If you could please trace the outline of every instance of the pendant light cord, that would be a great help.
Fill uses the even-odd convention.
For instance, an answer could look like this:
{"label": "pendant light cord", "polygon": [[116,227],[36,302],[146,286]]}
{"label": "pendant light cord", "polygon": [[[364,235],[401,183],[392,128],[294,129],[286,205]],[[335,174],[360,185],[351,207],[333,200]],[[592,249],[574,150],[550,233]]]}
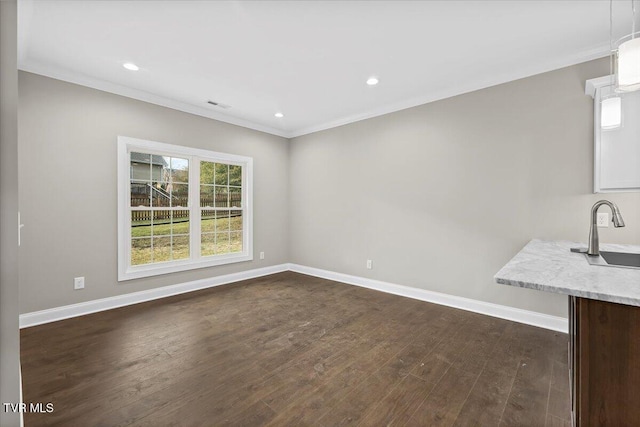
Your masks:
{"label": "pendant light cord", "polygon": [[636,23],[635,14],[635,0],[631,0],[632,12],[632,26],[631,37],[632,39],[635,38],[635,32],[636,34],[635,27]]}
{"label": "pendant light cord", "polygon": [[610,68],[611,84],[612,88],[615,84],[614,67],[614,60],[613,37],[613,0],[610,0]]}

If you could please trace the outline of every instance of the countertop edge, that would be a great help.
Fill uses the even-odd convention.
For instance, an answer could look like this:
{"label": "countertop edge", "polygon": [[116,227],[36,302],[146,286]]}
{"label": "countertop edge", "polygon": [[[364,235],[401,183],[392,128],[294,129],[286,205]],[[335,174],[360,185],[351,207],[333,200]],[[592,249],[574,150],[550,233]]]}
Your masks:
{"label": "countertop edge", "polygon": [[[569,258],[569,248],[578,243],[567,241],[546,241],[538,239],[532,239],[506,264],[494,276],[495,282],[502,285],[524,288],[547,292],[634,306],[640,306],[640,270],[618,269],[611,269],[611,275],[607,274],[605,279],[602,274],[611,267],[590,266],[586,261],[584,267]],[[634,245],[610,244],[603,244],[600,248],[640,254],[640,246]],[[597,268],[597,270],[588,271],[592,268]],[[564,259],[568,260],[565,267]]]}
{"label": "countertop edge", "polygon": [[636,300],[624,298],[614,295],[595,292],[591,292],[583,290],[569,289],[556,286],[551,286],[504,279],[495,277],[497,283],[502,285],[529,289],[565,295],[605,301],[608,302],[630,305],[639,305]]}

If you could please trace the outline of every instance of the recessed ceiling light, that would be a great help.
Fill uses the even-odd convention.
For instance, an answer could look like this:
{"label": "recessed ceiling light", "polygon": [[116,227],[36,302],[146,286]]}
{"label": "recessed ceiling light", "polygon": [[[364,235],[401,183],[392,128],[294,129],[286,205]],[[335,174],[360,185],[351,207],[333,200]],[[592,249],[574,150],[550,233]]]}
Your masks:
{"label": "recessed ceiling light", "polygon": [[284,114],[280,112],[278,112],[274,114],[276,118],[283,118],[284,116]]}
{"label": "recessed ceiling light", "polygon": [[125,68],[128,70],[134,71],[138,71],[139,69],[140,68],[136,65],[132,63],[124,63],[123,66]]}
{"label": "recessed ceiling light", "polygon": [[374,77],[371,77],[366,81],[367,85],[373,86],[378,84],[379,82],[378,78]]}

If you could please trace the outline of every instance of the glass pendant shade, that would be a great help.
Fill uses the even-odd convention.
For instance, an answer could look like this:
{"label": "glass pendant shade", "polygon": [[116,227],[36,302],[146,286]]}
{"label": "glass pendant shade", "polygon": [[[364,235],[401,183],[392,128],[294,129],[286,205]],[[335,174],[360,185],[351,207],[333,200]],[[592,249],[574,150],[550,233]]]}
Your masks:
{"label": "glass pendant shade", "polygon": [[639,34],[634,35],[632,34],[619,40],[619,44],[616,50],[615,61],[616,87],[616,91],[621,92],[628,92],[640,90],[640,39]]}
{"label": "glass pendant shade", "polygon": [[622,107],[621,98],[618,96],[613,96],[606,98],[601,101],[601,121],[600,119],[602,129],[615,129],[620,127],[622,122]]}

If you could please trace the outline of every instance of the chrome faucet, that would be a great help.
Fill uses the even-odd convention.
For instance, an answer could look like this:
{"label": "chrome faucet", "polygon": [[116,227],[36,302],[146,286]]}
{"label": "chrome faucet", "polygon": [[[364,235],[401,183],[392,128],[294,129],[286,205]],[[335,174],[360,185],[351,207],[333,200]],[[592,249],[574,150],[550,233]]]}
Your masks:
{"label": "chrome faucet", "polygon": [[599,239],[597,225],[597,213],[599,208],[603,205],[609,206],[612,212],[612,222],[616,228],[626,226],[617,205],[607,200],[600,200],[593,205],[591,212],[591,224],[587,254],[590,256],[600,256],[599,245]]}

